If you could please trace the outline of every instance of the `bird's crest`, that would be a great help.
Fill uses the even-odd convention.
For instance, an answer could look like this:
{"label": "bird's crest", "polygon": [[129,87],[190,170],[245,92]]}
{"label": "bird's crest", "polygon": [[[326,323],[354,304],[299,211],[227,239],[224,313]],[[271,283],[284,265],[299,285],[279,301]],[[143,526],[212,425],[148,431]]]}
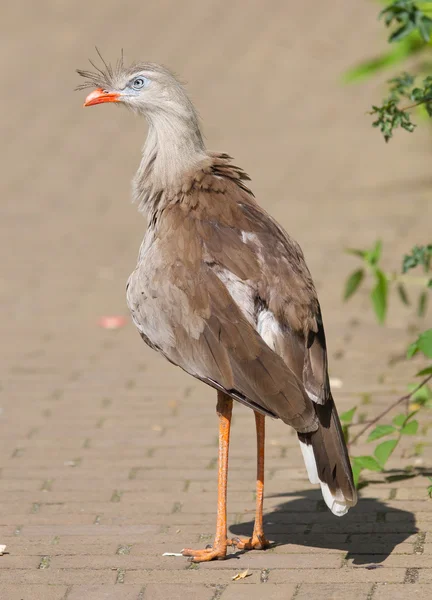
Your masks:
{"label": "bird's crest", "polygon": [[97,46],[96,51],[102,63],[101,67],[97,66],[90,58],[89,61],[95,71],[91,71],[78,69],[76,71],[80,76],[84,77],[86,81],[76,87],[76,90],[82,90],[88,88],[114,89],[123,87],[128,79],[138,72],[143,71],[147,71],[164,76],[169,76],[178,86],[182,86],[180,81],[171,70],[162,65],[150,62],[135,62],[127,67],[124,63],[124,54],[122,49],[120,58],[117,61],[114,66],[103,58]]}
{"label": "bird's crest", "polygon": [[114,87],[119,78],[124,73],[124,57],[123,48],[121,51],[121,55],[114,66],[106,61],[97,47],[95,47],[97,53],[103,64],[103,68],[99,67],[89,58],[89,62],[96,71],[92,71],[77,69],[77,73],[86,79],[86,81],[76,87],[76,90],[81,90],[92,87],[105,89]]}

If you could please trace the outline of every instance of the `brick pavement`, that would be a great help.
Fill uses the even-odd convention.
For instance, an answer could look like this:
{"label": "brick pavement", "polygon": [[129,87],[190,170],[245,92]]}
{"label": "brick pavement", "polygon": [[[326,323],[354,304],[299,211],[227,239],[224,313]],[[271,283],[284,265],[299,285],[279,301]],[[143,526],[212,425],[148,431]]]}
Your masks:
{"label": "brick pavement", "polygon": [[[389,360],[402,354],[415,321],[395,305],[386,329],[378,328],[367,309],[367,293],[345,306],[340,301],[342,280],[355,263],[341,252],[346,245],[368,246],[380,233],[391,255],[397,256],[429,234],[426,214],[430,193],[429,139],[425,131],[401,136],[387,148],[371,129],[363,111],[381,90],[376,82],[346,89],[338,84],[342,70],[380,47],[375,5],[343,0],[314,4],[267,0],[157,2],[97,0],[90,2],[46,2],[5,6],[0,58],[8,93],[3,95],[2,151],[1,290],[0,541],[10,552],[0,558],[0,598],[6,600],[177,600],[305,599],[313,595],[323,600],[345,598],[375,600],[430,597],[432,574],[432,513],[423,480],[377,482],[363,490],[360,505],[341,521],[323,510],[319,494],[308,484],[294,434],[280,423],[268,423],[266,520],[269,536],[280,544],[270,551],[245,554],[222,562],[192,566],[182,558],[161,557],[164,552],[209,542],[214,528],[217,430],[214,393],[167,364],[143,345],[131,324],[115,332],[97,327],[100,315],[125,314],[124,283],[135,262],[145,223],[128,201],[129,186],[146,128],[129,114],[104,107],[81,111],[82,94],[74,94],[74,68],[83,66],[95,43],[113,59],[123,45],[127,57],[166,62],[183,76],[202,115],[209,148],[227,151],[252,175],[255,194],[303,245],[320,293],[331,352],[331,374],[344,382],[336,397],[343,410],[370,393],[378,407],[402,389],[413,368],[402,363],[390,367]],[[252,414],[236,406],[229,488],[229,518],[232,534],[248,534],[252,522],[255,452]],[[234,583],[231,576],[249,567],[252,576]]]}

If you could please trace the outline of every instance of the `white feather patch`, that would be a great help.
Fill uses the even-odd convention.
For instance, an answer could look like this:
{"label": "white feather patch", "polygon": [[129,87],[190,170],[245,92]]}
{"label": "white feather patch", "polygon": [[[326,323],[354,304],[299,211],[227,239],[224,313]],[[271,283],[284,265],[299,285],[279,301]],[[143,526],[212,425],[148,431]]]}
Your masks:
{"label": "white feather patch", "polygon": [[309,445],[299,440],[300,446],[305,464],[310,482],[313,484],[321,483],[320,482],[318,475],[316,463],[312,445]]}
{"label": "white feather patch", "polygon": [[328,507],[334,515],[340,517],[344,515],[348,512],[349,506],[346,501],[339,489],[336,494],[337,495],[333,495],[326,483],[320,482],[322,494],[325,502]]}
{"label": "white feather patch", "polygon": [[248,321],[253,325],[254,323],[254,306],[253,291],[249,283],[240,279],[240,278],[227,269],[214,269],[217,276],[227,289],[234,301]]}
{"label": "white feather patch", "polygon": [[260,335],[267,345],[273,350],[275,349],[277,338],[280,333],[280,326],[278,322],[273,313],[269,310],[263,310],[258,314],[257,321],[257,330]]}
{"label": "white feather patch", "polygon": [[306,388],[306,392],[310,399],[314,402],[320,404],[322,403],[321,399],[312,392]]}
{"label": "white feather patch", "polygon": [[324,501],[333,514],[340,517],[346,514],[349,508],[342,493],[338,489],[336,495],[332,494],[327,484],[323,482],[319,479],[315,458],[312,445],[309,445],[299,440],[300,446],[310,482],[313,484],[320,484]]}

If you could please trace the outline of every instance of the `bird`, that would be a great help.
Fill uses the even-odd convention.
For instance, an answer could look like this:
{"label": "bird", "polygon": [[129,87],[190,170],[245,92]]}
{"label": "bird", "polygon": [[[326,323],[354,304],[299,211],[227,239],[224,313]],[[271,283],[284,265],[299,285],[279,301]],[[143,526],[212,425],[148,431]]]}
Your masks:
{"label": "bird", "polygon": [[[203,549],[184,548],[182,554],[194,563],[226,558],[229,545],[238,551],[268,548],[270,543],[265,536],[263,523],[265,417],[279,419],[296,430],[310,483],[320,484],[325,503],[336,516],[343,515],[358,502],[350,462],[328,375],[328,359],[322,315],[315,287],[301,248],[256,200],[249,186],[250,179],[228,154],[207,151],[197,112],[182,82],[166,67],[150,62],[138,62],[125,66],[123,55],[114,65],[105,61],[98,50],[101,66],[90,61],[95,70],[76,70],[85,81],[76,89],[94,88],[85,99],[84,107],[107,103],[121,104],[148,121],[148,131],[139,166],[132,183],[132,198],[148,221],[135,268],[127,281],[126,296],[132,319],[144,342],[170,362],[216,390],[219,425],[218,480],[216,532],[213,544]],[[249,539],[228,538],[226,506],[229,444],[233,402],[238,402],[254,410],[257,442],[256,510],[253,533]]]}

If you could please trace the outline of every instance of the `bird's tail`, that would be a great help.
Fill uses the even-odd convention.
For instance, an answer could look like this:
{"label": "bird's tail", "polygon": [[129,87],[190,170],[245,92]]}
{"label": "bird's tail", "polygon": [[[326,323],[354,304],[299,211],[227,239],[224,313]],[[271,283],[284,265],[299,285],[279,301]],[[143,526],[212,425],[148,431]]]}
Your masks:
{"label": "bird's tail", "polygon": [[353,479],[351,467],[345,442],[336,408],[331,395],[324,405],[315,404],[315,408],[319,423],[317,431],[309,433],[299,433],[298,435],[302,452],[310,482],[320,484],[324,500],[335,516],[343,516],[349,509],[357,503],[357,495]]}

